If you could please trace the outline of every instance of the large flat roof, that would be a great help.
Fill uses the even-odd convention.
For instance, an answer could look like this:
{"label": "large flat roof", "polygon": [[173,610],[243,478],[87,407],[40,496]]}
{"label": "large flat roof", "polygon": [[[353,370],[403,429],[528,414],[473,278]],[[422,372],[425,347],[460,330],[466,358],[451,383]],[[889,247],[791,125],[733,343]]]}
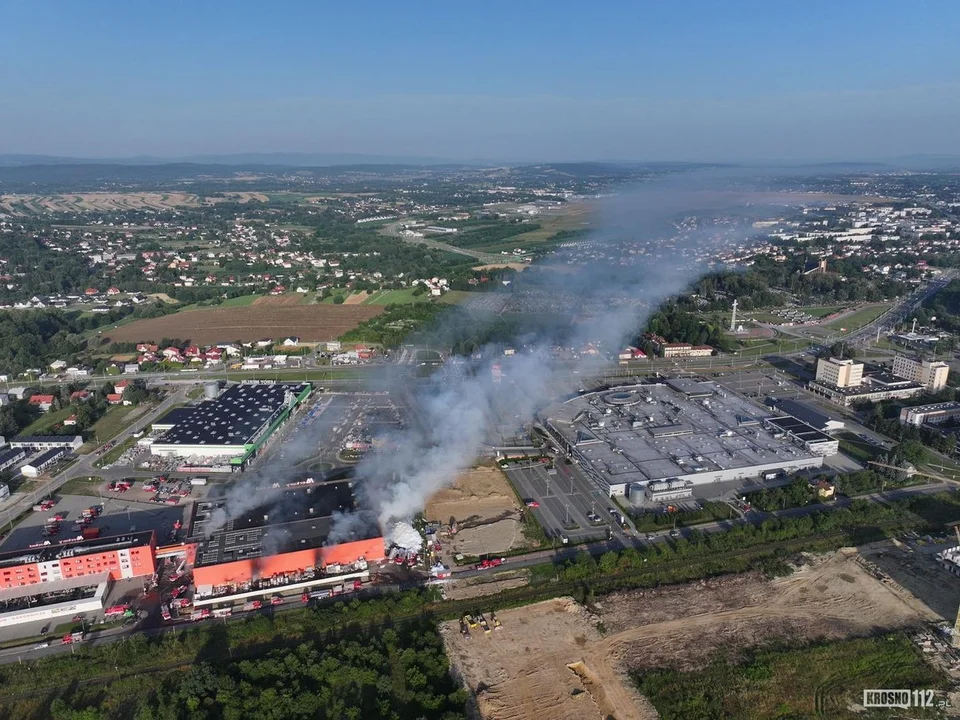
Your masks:
{"label": "large flat roof", "polygon": [[198,547],[195,565],[199,567],[297,550],[319,547],[327,541],[332,524],[332,513],[349,513],[355,509],[352,480],[338,480],[264,492],[264,502],[231,520],[208,536],[207,528],[226,504],[221,498],[196,502],[190,523],[188,536],[197,541]]}
{"label": "large flat roof", "polygon": [[235,446],[239,449],[250,443],[281,414],[287,406],[287,393],[297,397],[311,386],[306,383],[242,383],[229,388],[215,399],[202,402],[181,416],[175,416],[175,425],[158,439],[156,445],[186,445]]}
{"label": "large flat roof", "polygon": [[47,562],[65,558],[145,546],[151,542],[154,532],[151,530],[142,532],[77,541],[49,541],[36,547],[0,553],[0,567],[8,567],[31,563]]}
{"label": "large flat roof", "polygon": [[770,418],[768,422],[806,442],[824,442],[833,440],[833,438],[808,424],[792,416],[783,416],[785,417]]}
{"label": "large flat roof", "polygon": [[776,438],[759,424],[770,414],[714,383],[686,380],[682,382],[656,383],[617,387],[579,396],[547,408],[539,414],[610,484],[638,483],[757,466],[794,462],[815,456],[787,440]]}

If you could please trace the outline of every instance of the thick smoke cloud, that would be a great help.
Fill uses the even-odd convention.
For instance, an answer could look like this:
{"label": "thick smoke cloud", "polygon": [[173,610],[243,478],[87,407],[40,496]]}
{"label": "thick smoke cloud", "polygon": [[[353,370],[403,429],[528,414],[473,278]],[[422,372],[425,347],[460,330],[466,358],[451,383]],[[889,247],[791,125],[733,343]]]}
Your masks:
{"label": "thick smoke cloud", "polygon": [[[506,359],[494,352],[480,351],[479,357],[447,359],[445,368],[427,381],[411,381],[404,373],[388,372],[374,389],[387,390],[412,407],[406,428],[388,441],[389,451],[369,453],[357,468],[359,512],[335,513],[330,543],[356,538],[375,528],[386,532],[423,509],[429,496],[451,483],[460,469],[470,466],[490,440],[490,428],[506,413],[523,423],[531,421],[536,410],[563,393],[560,387],[569,377],[569,369],[557,364],[551,350],[557,346],[579,347],[591,342],[609,356],[636,332],[661,302],[683,290],[707,269],[711,250],[745,242],[751,233],[749,221],[783,202],[768,192],[768,182],[749,170],[719,171],[676,174],[623,191],[600,202],[592,234],[574,250],[561,251],[547,261],[555,269],[532,271],[539,279],[538,289],[548,297],[575,299],[577,322],[561,330],[549,325],[526,327],[510,340],[518,355]],[[300,462],[316,455],[322,432],[319,424],[284,440],[257,470],[224,490],[225,504],[206,526],[209,534],[259,505],[282,502],[282,494],[273,484],[286,485]],[[683,218],[727,215],[726,224],[677,224]],[[504,382],[494,382],[493,364],[502,364]],[[590,368],[582,361],[578,367],[585,380]]]}
{"label": "thick smoke cloud", "polygon": [[[409,426],[390,442],[391,452],[369,454],[358,468],[363,506],[377,515],[379,527],[388,533],[398,520],[408,519],[423,509],[429,496],[451,483],[460,470],[472,464],[490,440],[491,425],[506,405],[510,414],[528,423],[538,409],[558,396],[557,386],[569,376],[569,369],[554,361],[552,347],[581,347],[590,343],[612,358],[664,300],[684,290],[707,269],[712,252],[733,243],[743,244],[752,232],[749,220],[760,213],[747,178],[717,173],[670,179],[620,193],[603,203],[599,225],[585,247],[553,257],[550,262],[561,269],[544,271],[546,294],[579,299],[582,320],[559,336],[553,329],[535,328],[514,339],[518,354],[507,359],[497,352],[482,352],[464,366],[462,358],[447,359],[447,369],[456,370],[457,381],[450,381],[448,372],[437,372],[427,384],[394,386],[391,390],[411,402],[412,414]],[[692,216],[728,215],[724,224],[699,225],[691,220],[679,231],[676,222]],[[501,364],[505,381],[496,383],[492,365]],[[345,535],[335,526],[334,538]],[[579,259],[585,254],[592,256],[588,263]]]}

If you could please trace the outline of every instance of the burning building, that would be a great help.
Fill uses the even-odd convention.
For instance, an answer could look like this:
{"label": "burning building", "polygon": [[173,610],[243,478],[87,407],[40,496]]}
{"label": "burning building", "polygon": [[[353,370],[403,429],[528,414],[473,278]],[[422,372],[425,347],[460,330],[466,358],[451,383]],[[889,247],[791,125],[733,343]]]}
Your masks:
{"label": "burning building", "polygon": [[223,522],[223,501],[213,499],[195,503],[188,531],[189,543],[195,545],[193,573],[197,597],[218,600],[248,594],[253,595],[274,588],[288,590],[349,578],[366,571],[367,563],[382,561],[385,556],[384,539],[373,531],[337,544],[329,542],[334,515],[350,514],[355,508],[352,480],[317,482],[309,479],[274,490],[261,505]]}

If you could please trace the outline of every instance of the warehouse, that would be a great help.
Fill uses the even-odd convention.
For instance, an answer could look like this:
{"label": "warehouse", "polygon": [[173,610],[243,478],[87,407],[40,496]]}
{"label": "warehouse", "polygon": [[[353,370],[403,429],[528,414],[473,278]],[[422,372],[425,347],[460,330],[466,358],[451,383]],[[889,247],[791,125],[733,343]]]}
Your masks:
{"label": "warehouse", "polygon": [[791,416],[765,419],[765,425],[776,434],[782,434],[808,451],[822,456],[838,454],[839,450],[839,441],[820,431],[810,425]]}
{"label": "warehouse", "polygon": [[328,569],[345,570],[365,570],[367,562],[378,562],[385,557],[384,540],[378,533],[363,534],[342,543],[328,543],[335,514],[354,511],[353,482],[348,480],[315,483],[308,480],[265,493],[265,503],[222,525],[222,499],[197,502],[190,521],[188,541],[196,544],[193,574],[198,596],[222,598],[253,591],[258,587],[281,587],[330,574]]}
{"label": "warehouse", "polygon": [[102,611],[112,584],[106,573],[101,573],[99,577],[84,577],[47,583],[42,588],[42,593],[37,586],[28,586],[0,589],[0,627],[7,627],[85,613],[95,614]]}
{"label": "warehouse", "polygon": [[643,491],[653,481],[682,480],[692,486],[743,479],[754,479],[768,472],[787,472],[822,466],[823,456],[792,443],[778,431],[776,436],[761,424],[768,414],[715,383],[685,379],[607,389],[581,395],[546,408],[539,415],[545,427],[561,450],[567,453],[609,495],[625,495],[631,487]]}
{"label": "warehouse", "polygon": [[815,429],[825,433],[844,429],[844,421],[834,418],[804,402],[788,398],[780,399],[773,399],[774,407],[781,412],[809,425]]}
{"label": "warehouse", "polygon": [[232,386],[215,399],[207,400],[186,412],[175,415],[171,426],[151,446],[151,453],[159,456],[221,458],[228,459],[231,465],[240,468],[256,453],[273,433],[310,394],[312,385],[305,383],[254,382],[242,383]]}

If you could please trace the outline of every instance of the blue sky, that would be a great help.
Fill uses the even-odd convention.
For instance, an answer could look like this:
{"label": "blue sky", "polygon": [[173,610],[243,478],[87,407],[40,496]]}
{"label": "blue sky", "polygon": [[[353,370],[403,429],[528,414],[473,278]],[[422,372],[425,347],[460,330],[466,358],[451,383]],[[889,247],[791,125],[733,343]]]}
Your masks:
{"label": "blue sky", "polygon": [[110,2],[98,0],[0,0],[0,152],[109,156],[258,152],[340,152],[513,160],[654,160],[869,159],[917,153],[960,154],[960,1],[872,0],[609,2],[295,2],[232,1]]}

